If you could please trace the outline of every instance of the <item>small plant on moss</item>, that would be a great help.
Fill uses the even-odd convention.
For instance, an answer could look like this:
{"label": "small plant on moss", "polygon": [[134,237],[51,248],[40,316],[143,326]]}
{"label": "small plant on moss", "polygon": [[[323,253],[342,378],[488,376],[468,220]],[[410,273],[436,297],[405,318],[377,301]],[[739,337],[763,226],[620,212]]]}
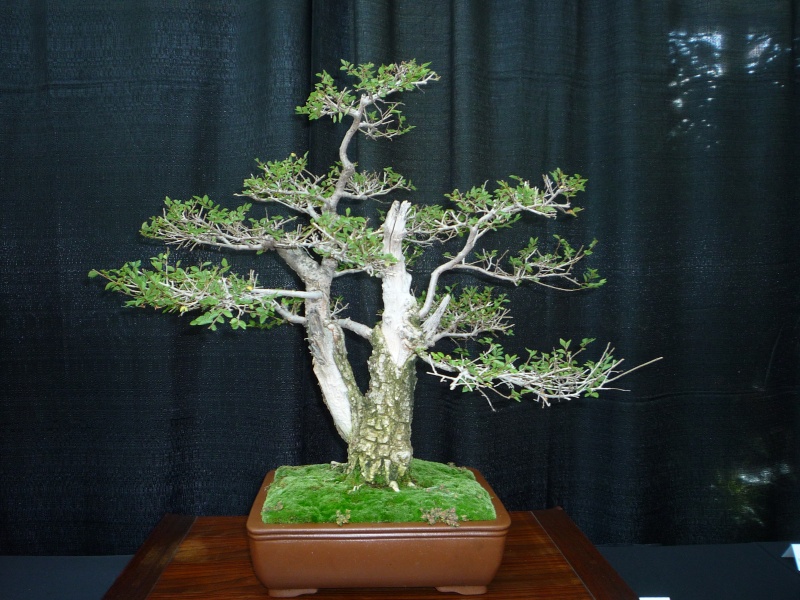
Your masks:
{"label": "small plant on moss", "polygon": [[[266,329],[283,323],[304,328],[322,395],[339,433],[349,445],[346,470],[354,481],[398,489],[411,482],[411,421],[418,362],[426,363],[429,373],[458,390],[496,393],[515,400],[530,398],[543,404],[585,396],[595,397],[623,374],[608,345],[594,361],[582,359],[590,339],[575,343],[563,340],[553,351],[528,350],[524,357],[508,353],[495,338],[512,332],[507,296],[496,287],[459,285],[447,280],[453,274],[473,275],[507,285],[530,283],[567,290],[599,288],[605,282],[592,267],[579,272],[579,264],[594,251],[595,242],[577,246],[557,235],[551,244],[534,236],[520,248],[490,248],[484,243],[489,233],[522,224],[523,215],[551,219],[580,213],[572,199],[585,188],[585,178],[555,170],[537,186],[520,177],[450,192],[442,205],[393,199],[379,222],[369,221],[360,210],[363,204],[379,202],[414,189],[409,179],[389,167],[376,172],[360,171],[349,155],[353,139],[360,134],[371,140],[390,139],[410,132],[396,94],[417,90],[440,78],[429,66],[412,60],[378,67],[342,61],[342,70],[352,83],[340,88],[330,74],[322,72],[306,103],[296,111],[312,120],[327,118],[343,124],[337,162],[322,174],[310,171],[307,153],[291,153],[287,158],[258,163],[258,173],[245,180],[243,194],[251,201],[231,210],[202,195],[186,200],[166,199],[163,212],[142,225],[141,234],[175,246],[215,248],[228,253],[277,254],[302,282],[297,289],[266,286],[255,273],[236,274],[225,256],[218,262],[185,266],[165,252],[149,260],[149,268],[134,260],[119,268],[90,272],[108,279],[107,288],[131,296],[128,305],[196,315],[191,323],[213,329],[224,323],[237,330]],[[382,307],[374,322],[359,322],[349,316],[336,288],[341,281],[359,275],[378,278],[382,287]],[[369,388],[364,393],[357,384],[344,341],[348,333],[371,345]],[[413,286],[411,266],[422,253],[437,246],[444,247],[434,268],[416,273]],[[289,209],[290,216],[249,213],[253,203]]]}
{"label": "small plant on moss", "polygon": [[455,528],[459,526],[459,518],[455,507],[451,507],[447,509],[436,507],[422,511],[422,520],[427,522],[432,525],[438,523],[444,523]]}
{"label": "small plant on moss", "polygon": [[272,505],[264,505],[263,510],[268,512],[273,511],[279,511],[283,510],[284,506],[282,502],[277,502],[276,504]]}

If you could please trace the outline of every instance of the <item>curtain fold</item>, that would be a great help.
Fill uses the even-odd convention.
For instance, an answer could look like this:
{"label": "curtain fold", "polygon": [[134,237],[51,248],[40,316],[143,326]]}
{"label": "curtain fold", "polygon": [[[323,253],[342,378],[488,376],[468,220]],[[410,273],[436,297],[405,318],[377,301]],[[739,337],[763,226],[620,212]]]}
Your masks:
{"label": "curtain fold", "polygon": [[[512,511],[562,506],[595,543],[705,543],[788,539],[800,535],[797,432],[800,353],[800,263],[798,259],[800,19],[797,0],[717,1],[402,1],[64,2],[11,0],[0,8],[0,382],[0,552],[13,554],[132,553],[164,513],[244,514],[265,472],[281,464],[343,460],[344,454],[314,382],[303,332],[288,326],[264,332],[209,331],[188,326],[188,319],[123,308],[121,299],[86,278],[88,271],[152,257],[162,249],[136,235],[141,222],[160,211],[164,196],[183,199],[204,194],[230,206],[256,163],[308,151],[312,168],[323,173],[335,159],[340,127],[294,116],[322,69],[340,78],[340,59],[377,64],[412,58],[431,63],[443,80],[403,99],[413,133],[389,142],[357,141],[352,157],[364,169],[392,166],[415,183],[415,201],[441,204],[445,193],[517,174],[533,182],[556,167],[588,177],[580,218],[545,223],[532,219],[492,240],[512,247],[559,234],[578,244],[600,240],[591,261],[609,283],[589,293],[560,293],[534,286],[509,289],[516,335],[502,341],[510,351],[547,350],[564,338],[597,337],[595,354],[610,342],[629,367],[662,355],[665,359],[620,381],[625,390],[550,407],[496,400],[493,411],[482,397],[451,392],[420,370],[413,438],[416,456],[478,467]],[[272,287],[296,285],[293,274],[271,255],[228,257],[240,273],[254,268]],[[356,279],[341,284],[354,318],[368,320],[381,308],[375,282]],[[368,349],[354,340],[349,348],[363,386]],[[196,260],[219,260],[219,253],[201,250]],[[421,269],[436,265],[434,254],[420,260]],[[365,206],[364,215],[376,217],[380,207]]]}

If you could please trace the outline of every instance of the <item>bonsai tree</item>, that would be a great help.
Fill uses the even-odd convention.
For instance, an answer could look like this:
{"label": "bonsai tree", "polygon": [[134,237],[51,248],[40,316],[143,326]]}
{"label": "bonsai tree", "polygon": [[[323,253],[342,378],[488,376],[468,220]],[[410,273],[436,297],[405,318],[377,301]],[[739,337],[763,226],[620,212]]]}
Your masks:
{"label": "bonsai tree", "polygon": [[[445,205],[417,205],[405,200],[386,201],[381,223],[372,223],[344,205],[382,201],[392,194],[412,190],[411,182],[388,166],[379,172],[360,172],[348,152],[357,133],[373,140],[394,138],[410,131],[395,95],[422,87],[438,79],[436,72],[413,60],[377,67],[343,61],[341,69],[353,79],[352,87],[338,88],[332,76],[323,71],[306,103],[295,111],[313,120],[325,117],[348,124],[338,149],[338,162],[324,174],[310,173],[307,154],[258,164],[258,174],[245,180],[243,195],[256,203],[288,207],[289,216],[248,217],[252,202],[230,210],[203,196],[183,201],[166,198],[164,212],[142,225],[141,234],[180,247],[209,247],[227,251],[277,254],[303,283],[299,290],[264,286],[255,273],[236,275],[227,260],[184,267],[164,253],[151,259],[149,269],[136,260],[119,268],[90,272],[108,279],[107,288],[131,296],[128,305],[197,315],[191,323],[212,328],[225,323],[234,329],[267,328],[283,323],[304,327],[319,385],[337,431],[348,444],[346,470],[356,482],[398,488],[410,482],[411,426],[418,361],[453,389],[496,393],[517,400],[527,397],[544,404],[584,396],[595,396],[624,374],[608,346],[595,361],[577,360],[591,340],[574,345],[562,340],[559,347],[547,354],[528,349],[526,357],[508,355],[493,337],[511,332],[507,297],[491,287],[445,285],[446,274],[458,272],[513,285],[529,282],[558,289],[589,289],[605,283],[592,268],[578,274],[575,266],[591,253],[595,242],[577,248],[558,236],[548,251],[534,238],[516,250],[485,248],[481,240],[490,232],[515,225],[524,213],[548,219],[580,212],[571,199],[584,188],[585,179],[555,171],[537,188],[519,177],[448,194]],[[383,307],[374,324],[349,319],[335,289],[337,281],[359,273],[381,280]],[[369,386],[364,394],[357,384],[345,344],[346,331],[372,344],[368,362]],[[420,290],[412,288],[411,266],[420,253],[435,245],[445,245],[440,264],[428,273],[418,274]]]}

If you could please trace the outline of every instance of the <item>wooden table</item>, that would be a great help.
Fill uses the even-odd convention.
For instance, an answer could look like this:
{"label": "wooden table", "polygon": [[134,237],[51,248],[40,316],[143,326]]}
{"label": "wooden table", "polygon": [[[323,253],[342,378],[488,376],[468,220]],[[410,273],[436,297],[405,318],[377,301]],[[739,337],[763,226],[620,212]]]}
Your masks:
{"label": "wooden table", "polygon": [[[123,600],[189,598],[212,600],[264,599],[270,596],[254,574],[250,562],[244,516],[228,517],[198,517],[167,515],[162,519],[105,596],[104,600]],[[634,593],[560,508],[529,512],[513,512],[502,565],[487,593],[479,598],[576,600],[583,599],[636,600]],[[317,594],[299,597],[314,600],[333,598],[369,599],[380,598],[412,598],[441,600],[458,596],[437,592],[434,588],[374,589],[321,589]]]}

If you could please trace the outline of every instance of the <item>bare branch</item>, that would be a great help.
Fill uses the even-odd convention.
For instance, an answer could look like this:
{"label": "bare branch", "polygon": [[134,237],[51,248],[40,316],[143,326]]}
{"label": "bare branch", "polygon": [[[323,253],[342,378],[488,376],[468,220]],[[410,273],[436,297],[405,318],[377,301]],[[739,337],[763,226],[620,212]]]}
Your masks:
{"label": "bare branch", "polygon": [[274,301],[273,306],[276,313],[286,322],[296,325],[305,326],[307,323],[307,319],[296,312],[285,307],[280,303]]}
{"label": "bare branch", "polygon": [[372,335],[372,328],[348,318],[346,319],[335,319],[332,321],[344,329],[349,330],[363,338],[369,340]]}
{"label": "bare branch", "polygon": [[355,274],[366,273],[365,269],[361,268],[351,268],[349,269],[343,269],[336,272],[333,276],[334,278],[338,278],[343,276]]}
{"label": "bare branch", "polygon": [[436,340],[436,333],[440,326],[442,319],[451,299],[450,294],[446,294],[441,300],[436,310],[426,319],[421,328],[423,336],[426,342],[426,347],[430,347]]}

